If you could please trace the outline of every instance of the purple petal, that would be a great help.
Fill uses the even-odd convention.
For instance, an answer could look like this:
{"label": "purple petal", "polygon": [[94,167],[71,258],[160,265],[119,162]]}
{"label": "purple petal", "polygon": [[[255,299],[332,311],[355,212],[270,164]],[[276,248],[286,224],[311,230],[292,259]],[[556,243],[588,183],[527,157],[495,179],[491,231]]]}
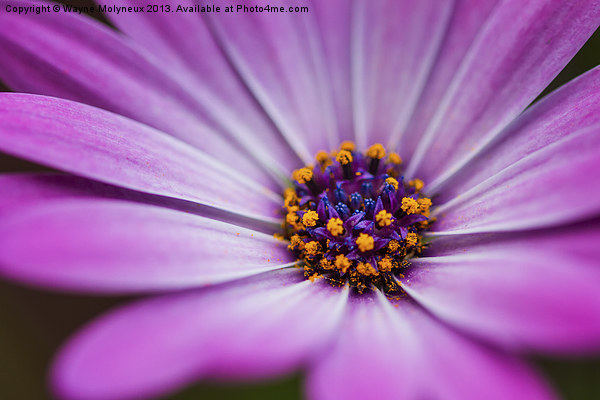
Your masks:
{"label": "purple petal", "polygon": [[489,142],[537,96],[561,70],[597,28],[600,21],[600,3],[596,0],[553,0],[541,2],[525,2],[514,0],[499,4],[482,27],[459,68],[425,131],[410,133],[422,137],[406,170],[406,176],[418,176],[428,182],[440,175],[457,168]]}
{"label": "purple petal", "polygon": [[[13,173],[13,174],[0,174],[0,219],[6,216],[14,215],[20,212],[19,210],[26,206],[43,204],[53,200],[61,200],[77,198],[110,198],[127,200],[168,207],[176,200],[141,193],[71,175],[59,173]],[[197,208],[201,206],[193,204]]]}
{"label": "purple petal", "polygon": [[[194,13],[184,12],[158,12],[160,13],[109,13],[105,14],[115,25],[149,53],[157,58],[152,61],[165,71],[169,71],[170,76],[178,80],[197,101],[202,115],[209,116],[219,128],[235,137],[259,162],[263,161],[268,166],[280,171],[289,171],[298,167],[299,159],[293,152],[247,89],[215,41],[204,20]],[[179,7],[193,7],[193,2],[184,0],[177,3],[170,3],[173,11]],[[122,0],[120,6],[140,6],[139,1],[129,0]],[[111,1],[101,0],[99,4],[112,6]],[[275,159],[277,164],[271,165]]]}
{"label": "purple petal", "polygon": [[600,349],[600,299],[598,292],[600,251],[597,244],[600,239],[600,228],[597,223],[534,233],[481,235],[442,238],[431,245],[434,257],[425,257],[412,260],[412,270],[403,281],[404,289],[425,307],[441,319],[481,338],[512,349],[530,349],[547,352],[574,352]]}
{"label": "purple petal", "polygon": [[272,234],[281,230],[280,225],[254,219],[205,206],[192,202],[130,190],[71,175],[58,173],[16,173],[0,175],[0,219],[5,215],[15,214],[16,210],[28,203],[33,204],[55,199],[80,198],[108,198],[117,199],[169,208],[218,220],[266,233]]}
{"label": "purple petal", "polygon": [[456,0],[451,19],[448,25],[436,60],[431,70],[417,106],[413,115],[409,126],[401,137],[397,148],[407,162],[422,137],[422,133],[426,130],[428,123],[432,118],[466,54],[477,37],[481,28],[498,2],[498,0]]}
{"label": "purple petal", "polygon": [[[158,65],[156,61],[125,41],[113,31],[88,18],[61,11],[61,13],[42,13],[33,19],[12,13],[0,13],[0,75],[15,90],[65,98],[100,107],[126,116],[168,133],[211,154],[217,159],[225,161],[263,183],[277,188],[277,184],[265,170],[259,167],[259,163],[248,158],[246,152],[247,148],[235,147],[213,120],[214,110],[206,110],[193,95],[198,92],[186,79],[175,80],[179,75],[166,72],[169,68]],[[264,161],[267,166],[281,173],[283,168],[272,165],[272,156],[264,151],[255,158]],[[27,2],[0,2],[2,10],[6,4],[28,6]],[[246,142],[257,144],[251,132],[245,132]],[[231,113],[228,120],[237,121],[240,115]]]}
{"label": "purple petal", "polygon": [[314,400],[330,400],[346,398],[411,399],[552,399],[552,395],[535,373],[514,358],[495,352],[468,340],[450,330],[431,318],[420,309],[405,301],[389,301],[382,295],[376,296],[364,295],[349,305],[350,314],[345,320],[334,348],[313,368],[309,372],[307,385],[309,397]]}
{"label": "purple petal", "polygon": [[323,281],[314,283],[303,279],[301,269],[287,269],[208,289],[144,300],[116,311],[97,320],[73,338],[63,350],[54,365],[52,380],[55,392],[65,398],[126,399],[161,395],[201,377],[226,378],[260,378],[287,373],[299,367],[316,354],[331,340],[345,307],[348,290],[334,288]]}
{"label": "purple petal", "polygon": [[79,197],[103,197],[108,196],[120,189],[112,186],[65,174],[44,173],[36,174],[16,173],[14,174],[4,174],[0,175],[0,220],[16,213],[16,210],[28,204],[35,203],[46,202],[55,199],[61,199]]}
{"label": "purple petal", "polygon": [[114,200],[98,199],[63,199],[58,200],[31,201],[20,207],[13,207],[11,214],[3,216],[0,225],[0,274],[32,284],[70,290],[118,293],[177,289],[217,283],[288,266],[295,262],[284,241],[276,240],[273,236],[206,218],[157,207]]}
{"label": "purple petal", "polygon": [[397,137],[406,127],[433,64],[452,12],[452,1],[405,1],[391,0],[374,2],[360,1],[354,3],[352,19],[352,73],[353,101],[357,144],[362,148],[376,142],[394,142]]}
{"label": "purple petal", "polygon": [[600,123],[600,67],[591,70],[547,96],[526,111],[511,124],[491,146],[477,156],[450,179],[439,183],[436,187],[428,185],[427,190],[440,192],[435,200],[440,204],[461,194],[513,164],[535,152],[560,140],[567,136],[584,128]]}
{"label": "purple petal", "polygon": [[434,229],[441,234],[456,234],[480,232],[519,230],[544,227],[572,221],[596,214],[600,209],[600,176],[597,172],[600,167],[600,123],[589,128],[570,134],[555,142],[532,153],[435,210],[435,216],[439,216]]}
{"label": "purple petal", "polygon": [[[215,13],[207,15],[210,25],[230,60],[250,90],[288,141],[304,159],[310,161],[318,150],[332,148],[339,145],[334,104],[327,61],[321,35],[309,6],[309,12],[236,12],[223,15]],[[260,1],[242,1],[237,3],[248,7],[271,6],[288,8],[301,5],[296,1],[289,0]],[[224,9],[230,2],[220,0],[212,2]]]}
{"label": "purple petal", "polygon": [[306,3],[310,7],[309,14],[314,16],[316,26],[309,26],[314,38],[322,40],[321,54],[323,67],[327,69],[327,78],[332,91],[331,95],[334,106],[338,137],[339,141],[348,140],[354,140],[353,109],[352,110],[350,50],[352,2],[345,0],[332,0],[326,1],[312,0]]}
{"label": "purple petal", "polygon": [[269,219],[279,207],[279,197],[265,188],[187,145],[154,129],[105,111],[73,102],[40,96],[8,93],[0,94],[0,150],[79,175],[128,188],[192,201],[265,219]]}

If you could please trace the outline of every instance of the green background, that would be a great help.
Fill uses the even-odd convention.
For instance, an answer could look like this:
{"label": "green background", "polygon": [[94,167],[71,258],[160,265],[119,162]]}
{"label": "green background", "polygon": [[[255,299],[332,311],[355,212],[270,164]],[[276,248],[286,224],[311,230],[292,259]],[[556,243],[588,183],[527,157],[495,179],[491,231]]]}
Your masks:
{"label": "green background", "polygon": [[[94,316],[128,300],[123,298],[86,297],[39,291],[0,281],[0,399],[19,400],[51,399],[46,387],[46,370],[55,351],[66,338]],[[534,360],[563,398],[571,400],[600,400],[600,357],[574,359],[540,359]],[[228,384],[204,383],[195,385],[173,395],[168,399],[298,399],[302,398],[302,376],[296,375],[274,381],[249,384]],[[551,90],[600,63],[600,29],[544,93]],[[0,172],[42,170],[40,166],[19,160],[0,153]],[[0,90],[9,90],[0,83]]]}

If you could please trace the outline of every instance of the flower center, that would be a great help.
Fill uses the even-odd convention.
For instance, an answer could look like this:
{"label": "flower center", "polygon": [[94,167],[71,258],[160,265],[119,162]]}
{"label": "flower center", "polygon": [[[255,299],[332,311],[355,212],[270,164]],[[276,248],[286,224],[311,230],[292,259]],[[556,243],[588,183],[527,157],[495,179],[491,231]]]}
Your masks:
{"label": "flower center", "polygon": [[334,285],[342,285],[347,282],[361,293],[367,288],[376,287],[387,293],[401,292],[397,279],[409,264],[409,259],[419,254],[424,248],[421,234],[432,222],[429,218],[430,199],[422,195],[423,182],[417,178],[405,183],[402,175],[402,159],[395,153],[388,153],[381,144],[372,145],[364,154],[356,151],[353,142],[343,142],[339,150],[329,154],[324,151],[317,152],[315,164],[293,171],[293,187],[287,188],[284,193],[285,219],[283,223],[284,237],[290,241],[288,248],[296,255],[305,272],[305,276],[311,280],[324,276]]}

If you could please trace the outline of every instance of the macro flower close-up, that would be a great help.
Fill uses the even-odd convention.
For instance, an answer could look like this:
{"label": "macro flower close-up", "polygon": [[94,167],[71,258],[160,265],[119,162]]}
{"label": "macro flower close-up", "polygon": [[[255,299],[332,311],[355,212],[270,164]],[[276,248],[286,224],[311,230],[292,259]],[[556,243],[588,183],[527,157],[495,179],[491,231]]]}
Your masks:
{"label": "macro flower close-up", "polygon": [[0,79],[11,91],[0,92],[0,152],[45,167],[45,171],[0,173],[0,277],[31,288],[94,296],[127,296],[126,300],[79,329],[57,351],[48,371],[48,388],[57,399],[117,400],[165,397],[197,381],[252,382],[303,372],[303,395],[309,399],[553,399],[559,396],[530,358],[600,354],[600,67],[595,67],[543,97],[539,96],[600,26],[600,0],[352,0],[162,1],[153,5],[132,0],[91,2],[81,9],[62,3],[19,0],[0,0]]}

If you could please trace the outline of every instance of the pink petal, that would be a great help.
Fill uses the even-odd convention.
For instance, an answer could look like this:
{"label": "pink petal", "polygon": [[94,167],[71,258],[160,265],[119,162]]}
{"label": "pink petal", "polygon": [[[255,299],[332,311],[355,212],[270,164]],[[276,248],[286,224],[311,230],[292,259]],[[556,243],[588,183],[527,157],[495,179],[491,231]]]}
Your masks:
{"label": "pink petal", "polygon": [[529,349],[546,352],[574,352],[600,349],[600,299],[598,292],[600,251],[597,244],[600,239],[600,230],[596,222],[535,233],[480,235],[441,238],[431,244],[432,257],[425,257],[412,260],[413,270],[402,280],[407,293],[440,318],[487,341],[513,349]]}
{"label": "pink petal", "polygon": [[95,195],[102,198],[107,193],[109,196],[114,187],[82,178],[64,174],[46,173],[15,173],[13,174],[4,174],[0,175],[0,220],[16,213],[16,210],[28,204],[35,203],[46,202],[55,199],[60,199],[85,196],[92,197]]}
{"label": "pink petal", "polygon": [[134,191],[67,174],[57,173],[15,173],[0,175],[0,219],[5,215],[12,215],[19,212],[18,210],[26,205],[42,204],[50,200],[62,200],[74,198],[106,198],[117,199],[169,208],[218,220],[266,233],[272,233],[281,231],[280,225],[254,219],[205,206],[192,202]]}
{"label": "pink petal", "polygon": [[[323,43],[309,5],[309,12],[247,12],[236,12],[223,15],[215,13],[206,16],[223,49],[245,83],[280,131],[306,162],[310,161],[317,151],[339,145],[334,103]],[[304,6],[293,0],[277,0],[266,2],[243,1],[236,3],[247,7],[268,5],[277,7]],[[226,1],[213,1],[223,9],[231,4]]]}
{"label": "pink petal", "polygon": [[324,64],[320,68],[325,68],[328,83],[325,87],[330,88],[334,111],[334,116],[337,129],[338,140],[354,140],[354,133],[351,78],[351,41],[352,27],[351,19],[353,2],[345,0],[331,0],[327,1],[311,0],[305,4],[309,7],[309,14],[314,17],[314,26],[312,21],[309,29],[317,42],[323,42],[319,48],[321,52],[320,57],[315,58]]}
{"label": "pink petal", "polygon": [[[168,133],[211,154],[217,159],[225,161],[271,187],[278,187],[271,176],[254,161],[247,156],[246,148],[238,146],[225,138],[223,132],[214,121],[212,112],[202,107],[194,97],[195,89],[189,85],[189,81],[176,74],[167,74],[168,68],[130,43],[126,42],[113,31],[89,18],[62,11],[58,13],[42,13],[32,19],[18,14],[5,12],[0,14],[0,76],[15,90],[55,96],[73,100],[100,107],[126,116]],[[279,168],[268,163],[273,161],[268,152],[264,152],[258,158],[274,169]],[[11,2],[0,1],[0,8],[5,9],[5,4],[27,6],[31,3],[17,1]],[[236,120],[240,114],[232,114],[229,120]],[[253,137],[250,132],[245,137]]]}
{"label": "pink petal", "polygon": [[279,197],[248,178],[187,145],[165,134],[133,121],[99,109],[60,99],[31,95],[5,93],[0,95],[0,150],[21,157],[73,173],[131,189],[193,201],[219,208],[268,219],[280,208]]}
{"label": "pink petal", "polygon": [[450,173],[461,166],[491,140],[517,116],[551,81],[575,54],[596,29],[600,20],[600,2],[596,0],[556,0],[529,2],[511,0],[498,5],[482,27],[450,84],[437,110],[424,132],[411,132],[410,134],[422,137],[406,170],[406,176],[418,176],[429,183],[439,175]]}
{"label": "pink petal", "polygon": [[283,374],[298,368],[330,341],[345,307],[348,290],[334,288],[322,281],[314,283],[303,279],[301,269],[287,269],[206,290],[177,294],[141,301],[100,318],[74,337],[63,350],[54,365],[52,380],[55,392],[65,398],[110,399],[127,399],[161,395],[201,377],[254,379]]}
{"label": "pink petal", "polygon": [[535,152],[560,140],[580,130],[600,123],[600,66],[589,71],[550,94],[535,104],[515,120],[499,137],[493,144],[479,154],[469,163],[449,179],[442,181],[435,187],[428,185],[428,190],[440,193],[436,199],[440,204],[463,193]]}
{"label": "pink petal", "polygon": [[[142,13],[109,13],[105,15],[123,32],[149,53],[156,57],[155,63],[185,85],[188,91],[197,101],[203,115],[209,116],[220,129],[228,133],[241,143],[247,151],[254,155],[258,162],[264,161],[267,166],[280,171],[288,171],[298,167],[299,159],[293,152],[245,86],[215,41],[204,20],[195,13],[183,12],[175,12],[179,6],[189,8],[193,7],[193,1],[184,0],[177,3],[170,3],[172,12]],[[126,7],[133,6],[140,6],[140,3],[132,0],[122,0],[119,4]],[[108,1],[102,0],[98,4],[111,6],[115,4]]]}
{"label": "pink petal", "polygon": [[120,293],[177,289],[217,283],[292,265],[296,262],[288,250],[286,241],[276,240],[273,236],[206,218],[157,207],[114,200],[87,198],[71,199],[63,198],[58,200],[32,201],[19,207],[13,207],[10,214],[4,215],[0,223],[0,273],[13,279],[41,286],[81,291]]}
{"label": "pink petal", "polygon": [[401,132],[405,130],[434,62],[452,12],[452,2],[400,0],[370,2],[364,1],[355,2],[352,11],[352,89],[357,143],[362,148],[375,142],[396,143]]}
{"label": "pink petal", "polygon": [[422,134],[433,117],[441,101],[463,60],[484,24],[499,1],[495,0],[456,0],[451,19],[447,26],[445,34],[434,64],[431,69],[418,103],[412,116],[409,126],[400,138],[400,142],[397,146],[398,150],[407,161],[409,160],[419,142],[422,138]]}
{"label": "pink petal", "polygon": [[600,175],[596,172],[600,166],[600,123],[566,136],[547,146],[535,151],[462,194],[454,200],[439,207],[434,214],[439,217],[434,228],[436,232],[443,234],[462,234],[466,233],[519,230],[550,226],[581,219],[597,214],[600,210]]}
{"label": "pink petal", "polygon": [[513,358],[491,350],[468,340],[450,330],[407,301],[389,301],[383,295],[375,296],[366,295],[350,304],[350,315],[346,318],[335,347],[310,370],[307,382],[309,397],[315,400],[329,400],[349,398],[409,399],[551,399],[552,395],[535,373]]}

